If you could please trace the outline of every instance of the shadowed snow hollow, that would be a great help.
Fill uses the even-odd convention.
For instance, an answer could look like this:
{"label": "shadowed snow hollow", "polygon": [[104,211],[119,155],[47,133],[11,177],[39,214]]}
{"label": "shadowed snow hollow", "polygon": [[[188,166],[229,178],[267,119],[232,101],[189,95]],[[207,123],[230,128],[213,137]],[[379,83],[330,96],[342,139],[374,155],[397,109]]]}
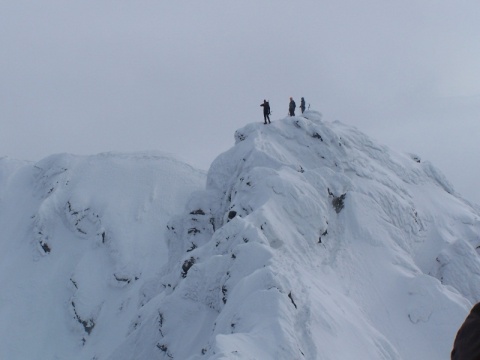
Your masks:
{"label": "shadowed snow hollow", "polygon": [[[0,318],[15,324],[15,329],[1,334],[10,346],[5,354],[22,354],[24,341],[49,358],[110,360],[185,359],[448,359],[454,336],[472,303],[479,301],[480,260],[476,249],[480,246],[479,208],[463,199],[434,166],[414,155],[400,154],[376,143],[357,130],[338,123],[323,122],[317,112],[306,112],[303,117],[293,117],[275,121],[271,125],[249,124],[235,133],[235,146],[217,158],[209,170],[205,189],[203,174],[174,161],[173,169],[164,164],[172,159],[127,159],[114,156],[81,158],[65,156],[47,159],[35,166],[18,167],[10,177],[1,172],[3,214],[12,206],[17,215],[1,215],[1,229],[8,229],[2,261],[13,276],[2,275],[1,284],[9,295],[2,295]],[[33,329],[25,330],[29,312],[35,315],[35,325],[49,334],[38,340]],[[48,340],[48,336],[61,336],[63,342]],[[31,310],[36,301],[46,310]],[[118,161],[125,165],[118,171]],[[44,288],[53,294],[46,297]]]}

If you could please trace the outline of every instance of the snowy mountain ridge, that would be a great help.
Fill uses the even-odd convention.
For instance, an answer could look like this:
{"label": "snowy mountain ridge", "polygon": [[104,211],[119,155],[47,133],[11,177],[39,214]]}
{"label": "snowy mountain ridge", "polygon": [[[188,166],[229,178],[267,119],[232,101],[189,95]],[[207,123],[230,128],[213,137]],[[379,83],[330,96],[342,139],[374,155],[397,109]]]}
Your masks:
{"label": "snowy mountain ridge", "polygon": [[311,111],[301,116],[278,120],[269,125],[253,123],[235,132],[235,146],[215,159],[207,175],[162,154],[104,154],[87,157],[55,155],[33,165],[0,159],[0,229],[2,233],[0,320],[11,325],[1,332],[0,356],[10,359],[447,359],[455,333],[472,304],[480,300],[480,261],[477,249],[480,245],[479,207],[463,199],[435,167],[413,155],[399,154],[374,142],[359,131],[336,122],[323,122],[319,113]]}

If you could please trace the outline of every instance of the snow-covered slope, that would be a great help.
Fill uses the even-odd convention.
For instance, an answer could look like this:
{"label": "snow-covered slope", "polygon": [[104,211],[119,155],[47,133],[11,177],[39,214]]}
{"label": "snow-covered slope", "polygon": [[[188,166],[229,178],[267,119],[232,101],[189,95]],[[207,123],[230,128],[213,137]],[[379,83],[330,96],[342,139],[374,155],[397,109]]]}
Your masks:
{"label": "snow-covered slope", "polygon": [[164,238],[164,230],[169,217],[182,211],[191,192],[205,188],[205,174],[190,167],[168,156],[143,154],[105,154],[87,157],[56,155],[45,159],[36,164],[25,164],[6,159],[0,159],[0,290],[0,359],[103,359],[121,343],[127,334],[133,331],[143,284],[155,276],[166,261],[168,252]]}
{"label": "snow-covered slope", "polygon": [[103,155],[91,157],[53,156],[33,166],[3,160],[0,166],[0,226],[1,236],[0,320],[11,325],[0,333],[0,356],[11,359],[277,359],[447,359],[455,333],[473,303],[480,300],[480,261],[477,249],[480,245],[480,209],[462,198],[434,166],[413,155],[399,154],[379,145],[360,132],[339,123],[323,122],[317,112],[306,112],[305,116],[277,120],[270,125],[250,124],[235,133],[235,146],[213,162],[204,188],[205,175],[169,158],[138,155]]}

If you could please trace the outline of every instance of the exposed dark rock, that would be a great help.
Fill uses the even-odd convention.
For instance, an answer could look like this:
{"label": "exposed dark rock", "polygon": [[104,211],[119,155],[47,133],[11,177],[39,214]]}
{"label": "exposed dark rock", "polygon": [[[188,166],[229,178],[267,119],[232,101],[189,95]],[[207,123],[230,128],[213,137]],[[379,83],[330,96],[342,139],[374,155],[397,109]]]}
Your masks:
{"label": "exposed dark rock", "polygon": [[293,299],[293,297],[291,292],[289,292],[288,296],[290,299],[292,303],[295,307],[297,310],[297,306]]}
{"label": "exposed dark rock", "polygon": [[51,252],[51,249],[47,243],[43,241],[41,241],[40,244],[44,252],[47,254]]}
{"label": "exposed dark rock", "polygon": [[323,137],[322,139],[321,135],[316,132],[311,136],[314,138],[320,139],[323,143]]}
{"label": "exposed dark rock", "polygon": [[159,312],[159,321],[158,319],[159,327],[159,331],[162,337],[164,337],[164,335],[162,329],[164,321],[163,313]]}
{"label": "exposed dark rock", "polygon": [[118,276],[115,274],[113,274],[115,279],[116,279],[116,281],[120,282],[124,282],[128,284],[131,282],[131,278],[126,277],[122,277]]}
{"label": "exposed dark rock", "polygon": [[197,248],[197,245],[196,244],[192,242],[191,245],[191,246],[188,250],[187,248],[187,252],[190,252]]}
{"label": "exposed dark rock", "polygon": [[328,234],[328,230],[325,230],[321,235],[319,238],[319,239],[318,243],[322,243],[322,237],[327,235]]}
{"label": "exposed dark rock", "polygon": [[173,358],[173,356],[168,352],[168,348],[165,344],[161,344],[157,343],[157,348],[164,352],[169,358]]}
{"label": "exposed dark rock", "polygon": [[225,305],[227,301],[227,296],[226,298],[227,293],[227,289],[225,285],[223,285],[222,288],[222,293],[223,295],[222,300]]}
{"label": "exposed dark rock", "polygon": [[246,139],[246,135],[241,133],[238,131],[236,131],[234,135],[235,139],[238,141],[242,141]]}
{"label": "exposed dark rock", "polygon": [[332,204],[337,214],[344,208],[344,201],[346,196],[346,192],[338,197],[334,197],[332,201]]}
{"label": "exposed dark rock", "polygon": [[188,230],[188,234],[194,234],[194,235],[198,233],[202,233],[201,232],[199,229],[195,228],[191,228]]}
{"label": "exposed dark rock", "polygon": [[78,289],[78,283],[77,285],[76,281],[74,281],[71,277],[70,280],[76,289]]}
{"label": "exposed dark rock", "polygon": [[182,276],[184,278],[186,277],[189,270],[194,264],[195,262],[195,258],[191,257],[190,258],[190,259],[185,260],[182,266],[182,271],[183,269]]}
{"label": "exposed dark rock", "polygon": [[95,326],[95,322],[93,319],[89,319],[85,320],[80,317],[76,310],[75,302],[73,301],[72,300],[71,305],[72,305],[76,320],[84,327],[85,332],[86,332],[89,336]]}

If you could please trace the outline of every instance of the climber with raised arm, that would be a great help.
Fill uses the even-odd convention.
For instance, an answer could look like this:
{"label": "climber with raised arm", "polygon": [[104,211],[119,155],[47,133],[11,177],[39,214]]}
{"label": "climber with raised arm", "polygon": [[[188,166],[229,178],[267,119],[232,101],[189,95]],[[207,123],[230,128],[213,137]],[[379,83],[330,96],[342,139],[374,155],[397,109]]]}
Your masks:
{"label": "climber with raised arm", "polygon": [[271,123],[269,116],[271,114],[269,102],[267,100],[263,100],[265,101],[259,106],[262,106],[263,108],[264,120],[264,124],[267,124],[267,120],[269,124],[270,123]]}

